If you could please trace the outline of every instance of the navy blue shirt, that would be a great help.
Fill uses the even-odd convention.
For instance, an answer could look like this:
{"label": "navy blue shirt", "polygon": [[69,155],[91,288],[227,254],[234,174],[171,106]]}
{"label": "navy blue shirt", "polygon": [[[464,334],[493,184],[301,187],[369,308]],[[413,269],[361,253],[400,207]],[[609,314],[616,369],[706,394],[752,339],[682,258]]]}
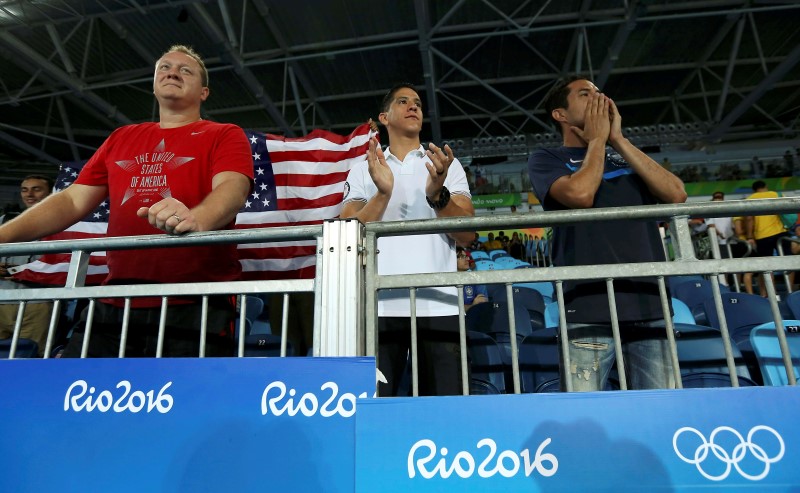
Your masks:
{"label": "navy blue shirt", "polygon": [[[553,242],[553,263],[559,266],[569,266],[664,261],[664,253],[656,221],[593,221],[554,227]],[[593,208],[646,205],[655,204],[656,200],[640,177],[634,173],[625,160],[611,148],[607,148],[603,178],[594,199]],[[529,177],[535,193],[546,211],[570,209],[549,195],[550,186],[560,177],[571,174],[579,169],[586,154],[586,148],[580,147],[563,147],[540,149],[531,154],[528,164]],[[663,317],[656,278],[621,278],[613,280],[619,321],[626,322],[655,320]],[[605,279],[588,281],[564,282],[566,317],[569,323],[611,323]]]}

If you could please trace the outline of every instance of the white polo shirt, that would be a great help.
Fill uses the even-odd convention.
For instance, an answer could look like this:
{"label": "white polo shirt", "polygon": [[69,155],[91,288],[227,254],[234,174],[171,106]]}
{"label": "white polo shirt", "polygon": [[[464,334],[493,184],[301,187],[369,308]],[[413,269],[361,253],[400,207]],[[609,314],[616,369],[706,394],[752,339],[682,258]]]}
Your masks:
{"label": "white polo shirt", "polygon": [[[379,275],[453,272],[458,270],[454,242],[445,234],[428,234],[424,235],[385,237],[378,238],[378,271]],[[393,221],[436,218],[435,212],[427,203],[425,192],[426,181],[429,175],[425,163],[429,161],[425,154],[424,146],[420,146],[417,150],[409,152],[402,162],[390,152],[389,147],[384,152],[386,160],[394,175],[394,189],[381,221]],[[458,315],[457,291],[455,287],[418,289],[416,315],[422,317]],[[362,161],[353,166],[349,173],[345,187],[344,203],[355,201],[366,202],[377,193],[377,188],[369,175],[367,161]],[[389,317],[410,317],[409,291],[405,289],[379,290],[378,315]],[[471,198],[467,180],[462,166],[458,159],[454,159],[449,168],[444,185],[452,195],[462,195]]]}

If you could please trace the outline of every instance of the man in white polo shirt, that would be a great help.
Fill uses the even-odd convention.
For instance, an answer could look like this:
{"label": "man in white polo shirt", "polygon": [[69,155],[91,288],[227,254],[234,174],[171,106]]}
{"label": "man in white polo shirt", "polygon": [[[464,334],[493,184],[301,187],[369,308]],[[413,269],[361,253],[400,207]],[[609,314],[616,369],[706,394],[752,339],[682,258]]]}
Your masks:
{"label": "man in white polo shirt", "polygon": [[[355,165],[348,174],[341,218],[355,217],[361,222],[409,220],[474,215],[467,179],[460,162],[455,158],[448,145],[442,149],[431,143],[425,149],[420,140],[423,118],[422,104],[418,94],[410,84],[401,84],[392,88],[384,98],[378,118],[388,131],[389,147],[383,152],[376,138],[370,142],[367,161]],[[458,332],[458,305],[456,287],[419,289],[417,293],[416,315],[419,334],[419,395],[455,395],[461,393],[460,350]],[[378,271],[380,275],[445,272],[457,271],[456,242],[466,247],[472,240],[475,232],[432,234],[379,238]],[[408,289],[379,291],[379,343],[378,366],[389,382],[378,387],[380,396],[397,395],[410,344],[410,305]]]}

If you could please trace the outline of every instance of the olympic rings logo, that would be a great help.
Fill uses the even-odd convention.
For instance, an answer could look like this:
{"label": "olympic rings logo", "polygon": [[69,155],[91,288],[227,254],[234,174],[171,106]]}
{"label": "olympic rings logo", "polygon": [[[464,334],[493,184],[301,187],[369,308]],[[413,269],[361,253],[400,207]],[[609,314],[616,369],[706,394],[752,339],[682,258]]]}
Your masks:
{"label": "olympic rings logo", "polygon": [[[785,452],[785,444],[779,433],[772,428],[764,425],[759,425],[752,428],[748,433],[746,439],[736,430],[730,427],[722,426],[716,428],[707,440],[702,433],[691,427],[683,427],[676,431],[673,437],[673,448],[678,457],[686,463],[695,465],[700,473],[706,478],[713,481],[722,481],[728,477],[733,466],[743,478],[753,481],[757,481],[766,477],[770,470],[770,465],[781,460]],[[687,457],[679,451],[678,438],[685,433],[696,435],[700,439],[701,443],[694,452],[693,456]],[[763,464],[763,471],[754,475],[745,472],[739,464],[747,457],[748,453]],[[726,466],[721,474],[713,475],[704,470],[702,465],[709,456],[709,452]],[[734,436],[739,442],[730,453],[718,443],[721,434],[727,432]],[[771,434],[777,442],[779,450],[774,456],[770,456],[763,445],[765,433]],[[757,432],[761,432],[759,443],[755,443],[753,439]],[[772,450],[776,447],[766,447]]]}

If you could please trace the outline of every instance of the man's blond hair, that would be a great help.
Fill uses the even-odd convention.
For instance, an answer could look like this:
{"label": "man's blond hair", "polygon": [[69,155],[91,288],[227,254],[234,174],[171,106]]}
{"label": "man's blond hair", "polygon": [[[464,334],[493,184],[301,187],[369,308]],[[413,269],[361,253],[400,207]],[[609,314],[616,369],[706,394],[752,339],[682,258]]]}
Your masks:
{"label": "man's blond hair", "polygon": [[199,64],[201,71],[201,82],[203,87],[208,87],[209,81],[209,76],[208,71],[202,58],[194,49],[189,46],[180,44],[176,44],[171,46],[168,50],[163,53],[159,59],[171,52],[180,52],[194,59]]}

